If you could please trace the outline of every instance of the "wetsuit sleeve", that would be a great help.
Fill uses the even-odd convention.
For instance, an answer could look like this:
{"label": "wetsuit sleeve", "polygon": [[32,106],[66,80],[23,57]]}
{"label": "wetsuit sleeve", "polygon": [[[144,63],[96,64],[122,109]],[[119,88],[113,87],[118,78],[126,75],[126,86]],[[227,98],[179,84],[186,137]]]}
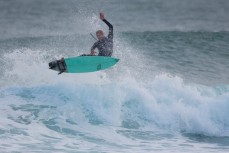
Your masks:
{"label": "wetsuit sleeve", "polygon": [[113,25],[109,23],[106,19],[103,19],[103,21],[107,24],[109,28],[109,32],[108,37],[109,39],[113,39]]}
{"label": "wetsuit sleeve", "polygon": [[93,49],[97,48],[98,44],[98,42],[95,42],[91,48],[91,50],[95,50]]}

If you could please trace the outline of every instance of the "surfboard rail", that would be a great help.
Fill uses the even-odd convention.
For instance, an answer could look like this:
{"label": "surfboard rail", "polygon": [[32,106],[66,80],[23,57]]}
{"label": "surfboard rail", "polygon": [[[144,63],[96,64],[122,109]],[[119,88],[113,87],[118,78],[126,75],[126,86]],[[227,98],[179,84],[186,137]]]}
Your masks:
{"label": "surfboard rail", "polygon": [[60,72],[58,73],[60,74],[64,72],[69,73],[82,73],[93,72],[103,70],[109,68],[114,65],[119,61],[119,59],[111,57],[99,56],[76,56],[78,57],[62,58],[63,59],[53,61],[49,63],[49,68],[53,70]]}

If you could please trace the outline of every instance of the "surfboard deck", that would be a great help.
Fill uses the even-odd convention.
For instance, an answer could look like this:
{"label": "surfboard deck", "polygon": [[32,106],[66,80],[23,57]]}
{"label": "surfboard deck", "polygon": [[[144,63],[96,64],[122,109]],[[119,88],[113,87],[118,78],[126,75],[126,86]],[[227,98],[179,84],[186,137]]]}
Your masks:
{"label": "surfboard deck", "polygon": [[53,61],[49,63],[49,68],[53,70],[60,72],[58,73],[60,74],[64,72],[69,73],[82,73],[93,72],[103,70],[108,68],[116,64],[119,60],[119,59],[111,57],[99,56],[77,56],[79,57],[62,58],[63,59]]}

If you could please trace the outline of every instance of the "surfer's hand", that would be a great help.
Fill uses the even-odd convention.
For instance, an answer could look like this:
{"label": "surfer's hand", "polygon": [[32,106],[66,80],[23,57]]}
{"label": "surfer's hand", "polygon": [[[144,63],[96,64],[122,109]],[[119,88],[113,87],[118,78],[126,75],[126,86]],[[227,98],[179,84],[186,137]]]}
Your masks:
{"label": "surfer's hand", "polygon": [[105,19],[104,13],[101,12],[100,15],[100,19],[103,20]]}

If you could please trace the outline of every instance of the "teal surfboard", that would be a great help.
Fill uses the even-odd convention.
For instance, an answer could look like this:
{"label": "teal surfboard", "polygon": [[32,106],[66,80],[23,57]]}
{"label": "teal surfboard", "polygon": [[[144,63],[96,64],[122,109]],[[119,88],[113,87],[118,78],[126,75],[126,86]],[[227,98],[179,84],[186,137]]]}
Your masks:
{"label": "teal surfboard", "polygon": [[74,57],[62,59],[50,62],[49,64],[49,68],[53,70],[59,71],[59,75],[60,74],[64,72],[69,73],[80,73],[93,72],[103,70],[108,68],[116,64],[119,60],[119,59],[111,57],[99,56],[77,56],[79,57]]}

